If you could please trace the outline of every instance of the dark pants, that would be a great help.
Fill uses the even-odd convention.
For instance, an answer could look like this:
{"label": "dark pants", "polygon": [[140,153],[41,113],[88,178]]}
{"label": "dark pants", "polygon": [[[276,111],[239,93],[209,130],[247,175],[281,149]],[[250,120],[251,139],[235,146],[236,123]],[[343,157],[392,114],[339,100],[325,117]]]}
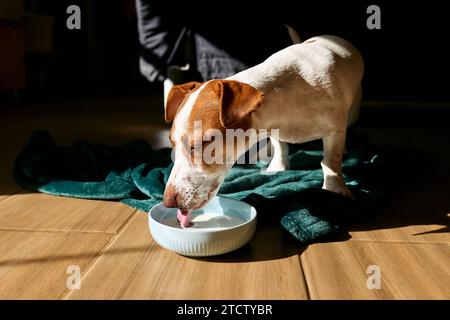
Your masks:
{"label": "dark pants", "polygon": [[193,7],[181,8],[172,3],[162,3],[169,1],[136,0],[138,19],[139,38],[141,46],[141,73],[150,81],[163,81],[167,76],[167,68],[174,65],[179,66],[190,65],[190,69],[185,81],[194,80],[205,81],[211,79],[225,78],[263,61],[273,53],[292,44],[286,28],[282,22],[272,17],[270,10],[258,12],[258,20],[248,17],[255,12],[249,12],[244,9],[237,10],[233,7],[213,8],[203,8],[202,12]]}

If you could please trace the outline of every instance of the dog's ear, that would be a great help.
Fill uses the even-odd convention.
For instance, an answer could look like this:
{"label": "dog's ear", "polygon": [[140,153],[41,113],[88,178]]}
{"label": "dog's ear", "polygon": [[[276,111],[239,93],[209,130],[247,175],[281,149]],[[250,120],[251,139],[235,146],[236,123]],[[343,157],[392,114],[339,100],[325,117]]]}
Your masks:
{"label": "dog's ear", "polygon": [[238,81],[228,80],[219,80],[217,84],[217,90],[220,100],[219,111],[220,121],[223,127],[227,128],[242,121],[254,111],[260,109],[263,103],[264,93],[250,85]]}
{"label": "dog's ear", "polygon": [[183,101],[187,93],[196,89],[202,85],[198,82],[189,82],[187,83],[173,86],[168,94],[167,99],[165,106],[165,120],[167,123],[171,122],[174,118],[182,101]]}

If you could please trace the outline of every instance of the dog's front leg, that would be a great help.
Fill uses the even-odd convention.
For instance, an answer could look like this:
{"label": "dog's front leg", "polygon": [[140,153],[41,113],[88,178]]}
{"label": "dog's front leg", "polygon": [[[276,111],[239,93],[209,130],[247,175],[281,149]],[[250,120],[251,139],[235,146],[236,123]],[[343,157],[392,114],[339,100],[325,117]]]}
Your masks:
{"label": "dog's front leg", "polygon": [[337,131],[323,138],[323,147],[324,157],[321,163],[324,177],[323,189],[344,195],[349,198],[353,198],[353,197],[350,191],[346,186],[342,174],[341,163],[345,145],[346,132],[344,128],[342,131]]}
{"label": "dog's front leg", "polygon": [[273,147],[273,156],[271,161],[268,167],[267,166],[267,171],[272,172],[283,171],[289,169],[289,157],[288,159],[289,153],[288,144],[284,142],[282,142],[272,137],[271,136],[270,140]]}

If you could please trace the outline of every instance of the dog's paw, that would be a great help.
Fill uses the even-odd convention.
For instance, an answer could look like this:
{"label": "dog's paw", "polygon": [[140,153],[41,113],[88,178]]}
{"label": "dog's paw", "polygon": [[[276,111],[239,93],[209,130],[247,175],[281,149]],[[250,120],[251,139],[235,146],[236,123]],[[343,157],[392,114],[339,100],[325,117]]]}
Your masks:
{"label": "dog's paw", "polygon": [[327,176],[324,182],[322,189],[333,192],[335,193],[340,194],[350,199],[354,200],[354,197],[351,192],[347,187],[342,177],[343,176]]}

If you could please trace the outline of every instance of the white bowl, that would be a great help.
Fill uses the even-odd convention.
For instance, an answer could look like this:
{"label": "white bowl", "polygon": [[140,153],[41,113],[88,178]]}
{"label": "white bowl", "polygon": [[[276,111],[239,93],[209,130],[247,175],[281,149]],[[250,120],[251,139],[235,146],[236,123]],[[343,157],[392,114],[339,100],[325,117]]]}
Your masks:
{"label": "white bowl", "polygon": [[164,207],[161,203],[153,207],[149,212],[149,228],[154,240],[160,245],[165,248],[186,256],[212,256],[226,253],[238,249],[250,241],[254,234],[256,229],[256,209],[248,204],[244,202],[224,197],[216,196],[207,203],[203,208],[193,211],[191,220],[192,226],[186,229],[181,228],[177,220],[177,209]]}

